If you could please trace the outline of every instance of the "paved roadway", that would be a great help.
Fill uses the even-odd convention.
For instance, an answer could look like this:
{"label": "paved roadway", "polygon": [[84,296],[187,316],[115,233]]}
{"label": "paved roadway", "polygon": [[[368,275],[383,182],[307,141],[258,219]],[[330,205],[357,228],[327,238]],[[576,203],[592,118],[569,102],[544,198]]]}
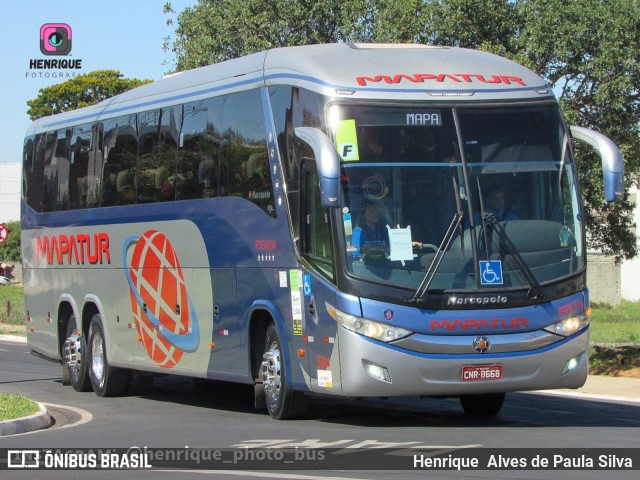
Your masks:
{"label": "paved roadway", "polygon": [[[144,395],[116,398],[99,398],[92,392],[80,393],[61,385],[60,366],[29,355],[27,345],[0,341],[0,392],[25,394],[50,406],[57,424],[51,429],[0,438],[0,448],[128,448],[135,445],[152,448],[191,447],[214,448],[284,446],[352,447],[363,446],[462,448],[472,446],[503,448],[585,448],[592,447],[627,448],[640,446],[640,404],[588,400],[540,394],[515,393],[509,395],[500,415],[489,419],[465,417],[456,399],[443,400],[410,398],[358,401],[315,399],[311,402],[315,412],[303,420],[279,422],[271,420],[267,414],[253,409],[251,388],[223,383],[199,383],[183,378],[168,376],[156,380],[155,387]],[[290,479],[341,478],[402,479],[432,477],[443,478],[561,478],[566,479],[605,478],[637,478],[638,471],[466,471],[408,471],[246,472],[239,471],[215,472],[191,471],[89,471],[79,472],[59,471],[1,472],[2,479],[98,479],[129,478],[144,479],[281,478]]]}

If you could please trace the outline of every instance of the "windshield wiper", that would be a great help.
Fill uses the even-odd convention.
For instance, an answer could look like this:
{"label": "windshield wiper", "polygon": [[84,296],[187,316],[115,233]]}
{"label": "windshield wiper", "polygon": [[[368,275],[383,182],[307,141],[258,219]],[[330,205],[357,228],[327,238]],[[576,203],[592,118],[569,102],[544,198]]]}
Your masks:
{"label": "windshield wiper", "polygon": [[546,298],[539,283],[526,263],[515,245],[508,236],[503,225],[501,225],[493,213],[487,213],[484,207],[483,194],[480,183],[479,178],[476,178],[477,182],[480,207],[481,211],[481,218],[485,250],[487,260],[490,260],[489,245],[489,228],[498,230],[498,245],[503,256],[510,255],[515,265],[524,276],[526,281],[530,287],[527,293],[528,297],[535,300]]}
{"label": "windshield wiper", "polygon": [[542,299],[546,298],[540,284],[535,277],[530,268],[524,260],[514,243],[511,240],[507,234],[504,226],[497,222],[490,226],[498,231],[498,245],[500,249],[500,253],[504,255],[510,255],[517,268],[522,272],[530,288],[527,293],[528,297],[534,300]]}
{"label": "windshield wiper", "polygon": [[456,231],[456,227],[460,226],[461,250],[464,259],[464,246],[462,221],[464,214],[462,211],[460,196],[456,179],[452,177],[456,201],[457,210],[454,214],[445,234],[440,243],[437,251],[425,274],[423,279],[413,297],[407,303],[422,303],[426,294],[449,247]]}

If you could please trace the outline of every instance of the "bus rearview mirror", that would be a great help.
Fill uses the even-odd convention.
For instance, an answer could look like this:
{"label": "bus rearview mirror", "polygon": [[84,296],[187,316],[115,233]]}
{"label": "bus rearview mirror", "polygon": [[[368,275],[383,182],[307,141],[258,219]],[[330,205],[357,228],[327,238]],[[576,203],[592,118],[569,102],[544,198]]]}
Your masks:
{"label": "bus rearview mirror", "polygon": [[572,139],[579,141],[584,142],[590,145],[599,153],[602,163],[603,180],[605,193],[605,199],[609,202],[621,201],[624,197],[624,161],[619,149],[609,138],[602,134],[582,127],[572,126],[570,128]]}
{"label": "bus rearview mirror", "polygon": [[298,138],[310,146],[314,153],[320,185],[320,189],[322,204],[327,207],[338,207],[340,183],[340,162],[335,148],[329,138],[321,131],[315,128],[309,127],[295,127],[295,133]]}

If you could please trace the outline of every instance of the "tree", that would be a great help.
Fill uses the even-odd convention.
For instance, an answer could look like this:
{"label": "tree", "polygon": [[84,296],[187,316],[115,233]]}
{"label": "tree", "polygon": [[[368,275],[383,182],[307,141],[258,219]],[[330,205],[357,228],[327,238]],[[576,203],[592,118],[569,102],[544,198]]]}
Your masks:
{"label": "tree", "polygon": [[5,224],[9,233],[5,242],[0,245],[0,262],[5,262],[9,264],[14,263],[19,263],[21,260],[21,247],[20,238],[21,234],[20,223],[19,221],[12,221]]}
{"label": "tree", "polygon": [[111,70],[99,70],[78,76],[70,80],[40,89],[37,98],[27,101],[28,108],[27,113],[32,120],[82,107],[89,106],[136,87],[150,82],[150,80],[126,79],[119,71]]}
{"label": "tree", "polygon": [[[640,178],[640,7],[637,0],[488,0],[481,2],[470,0],[357,0],[346,2],[331,0],[201,0],[177,15],[176,41],[165,41],[165,48],[173,50],[176,56],[176,67],[180,70],[213,63],[275,47],[316,43],[360,41],[375,42],[413,42],[485,49],[512,59],[529,67],[546,79],[559,98],[567,123],[589,127],[606,134],[619,145],[625,158],[626,186],[638,185]],[[626,201],[610,204],[604,202],[600,167],[595,155],[579,151],[578,168],[583,190],[589,243],[591,247],[626,258],[637,256],[636,238],[633,232],[632,205]],[[175,16],[168,2],[164,12]]]}
{"label": "tree", "polygon": [[[620,146],[625,160],[626,187],[638,185],[640,165],[640,6],[637,0],[530,0],[517,2],[518,15],[527,21],[517,40],[517,52],[534,71],[546,78],[558,96],[568,123],[589,127],[606,134]],[[590,246],[621,257],[630,258],[637,255],[637,243],[633,228],[633,206],[627,200],[613,204],[604,202],[602,180],[599,162],[595,155],[584,153],[578,155],[578,168],[586,206],[585,210]]]}
{"label": "tree", "polygon": [[[177,17],[176,39],[172,44],[167,37],[164,46],[165,50],[171,49],[176,55],[176,70],[183,70],[218,62],[275,47],[365,39],[363,35],[372,10],[367,0],[351,0],[347,2],[332,0],[317,1],[313,0],[200,0],[195,6],[186,8]],[[176,15],[169,2],[164,7],[165,13]],[[172,24],[174,19],[169,19],[167,23]]]}

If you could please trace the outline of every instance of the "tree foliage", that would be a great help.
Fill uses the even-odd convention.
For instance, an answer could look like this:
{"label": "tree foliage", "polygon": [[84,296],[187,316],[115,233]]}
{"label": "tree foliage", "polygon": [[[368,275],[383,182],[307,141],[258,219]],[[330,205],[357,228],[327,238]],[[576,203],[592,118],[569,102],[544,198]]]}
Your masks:
{"label": "tree foliage", "polygon": [[[638,0],[427,0],[354,0],[347,2],[330,0],[199,0],[197,4],[179,13],[174,12],[169,3],[164,6],[170,22],[176,21],[176,40],[165,40],[165,48],[174,51],[176,58],[176,69],[182,70],[217,62],[275,47],[332,42],[411,42],[485,49],[510,58],[529,67],[546,79],[558,96],[568,123],[589,127],[606,134],[619,145],[625,158],[627,187],[638,183],[640,168],[640,4]],[[595,155],[579,151],[578,167],[583,189],[590,246],[629,259],[637,254],[636,239],[633,231],[632,206],[626,201],[610,204],[604,202],[600,166]]]}
{"label": "tree foliage", "polygon": [[70,80],[44,88],[40,89],[38,96],[34,99],[27,101],[28,109],[27,113],[32,120],[82,107],[93,105],[113,96],[149,82],[151,80],[144,80],[123,78],[122,74],[118,71],[112,70],[99,70],[78,76]]}
{"label": "tree foliage", "polygon": [[20,240],[21,232],[19,220],[5,223],[5,224],[9,233],[7,239],[0,246],[0,262],[5,262],[9,264],[18,263],[21,261],[21,245]]}

